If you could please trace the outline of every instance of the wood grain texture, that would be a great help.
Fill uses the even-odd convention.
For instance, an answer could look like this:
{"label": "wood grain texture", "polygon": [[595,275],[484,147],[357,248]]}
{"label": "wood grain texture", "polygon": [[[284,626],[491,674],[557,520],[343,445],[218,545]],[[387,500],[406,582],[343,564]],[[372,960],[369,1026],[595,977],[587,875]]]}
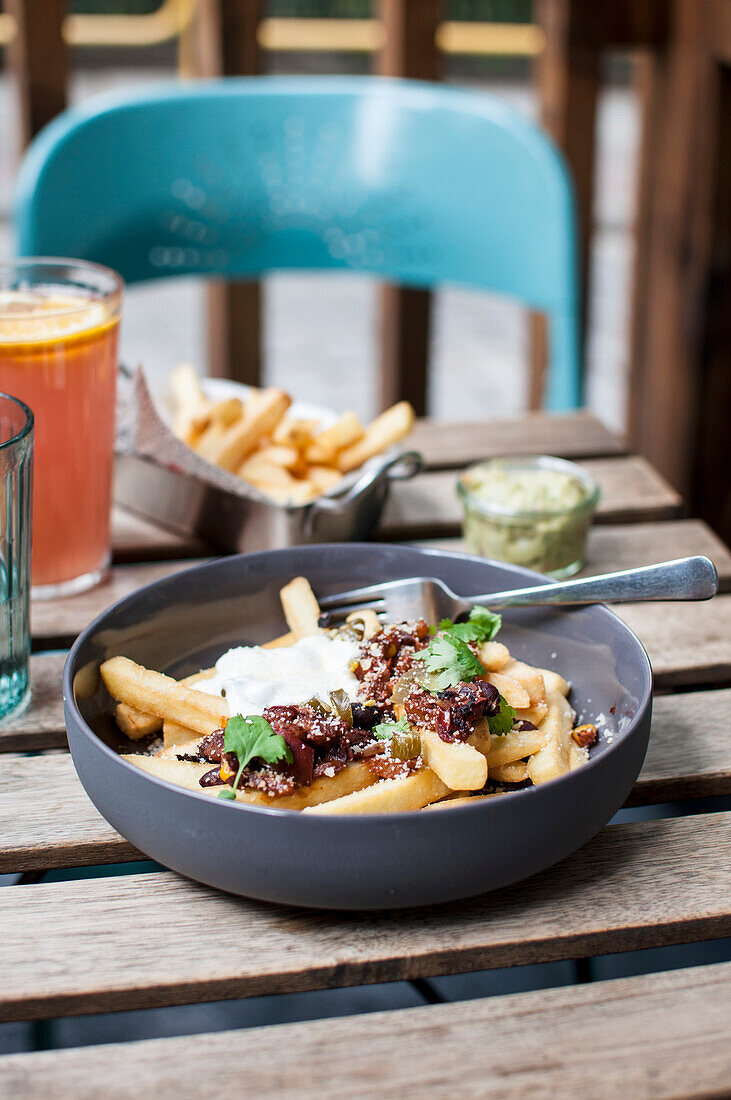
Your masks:
{"label": "wood grain texture", "polygon": [[181,561],[117,566],[111,568],[104,582],[91,590],[63,600],[31,602],[31,632],[35,644],[41,642],[46,646],[57,643],[65,644],[82,630],[102,611],[116,601],[136,591],[142,586],[170,575],[192,565],[195,561]]}
{"label": "wood grain texture", "polygon": [[[595,526],[590,530],[587,543],[587,561],[579,576],[589,576],[617,570],[633,568],[688,555],[705,554],[713,560],[719,573],[720,592],[731,591],[731,553],[714,532],[700,520],[679,520],[654,523],[622,524],[618,525],[606,524]],[[467,552],[462,538],[418,540],[415,545],[448,551]]]}
{"label": "wood grain texture", "polygon": [[187,538],[163,528],[120,507],[115,507],[112,511],[112,550],[115,563],[125,563],[190,558],[210,553],[210,549],[194,537]]}
{"label": "wood grain texture", "polygon": [[[4,760],[0,781],[0,873],[139,858],[135,850],[102,820],[82,790],[69,757],[65,754],[39,758],[9,757]],[[731,743],[725,734],[731,723],[731,690],[724,690],[659,697],[655,702],[652,737],[643,769],[627,804],[636,805],[672,800],[731,794]],[[32,797],[39,787],[53,793],[53,813],[49,815],[47,801],[40,804]]]}
{"label": "wood grain texture", "polygon": [[[3,970],[0,985],[0,1020],[25,1019],[183,1003],[378,982],[600,954],[725,936],[731,933],[731,868],[727,856],[731,835],[731,812],[611,826],[569,859],[523,883],[491,895],[433,908],[375,914],[331,914],[255,903],[221,894],[166,872],[13,887],[0,890],[0,925],[3,929]],[[236,950],[221,950],[221,928]]]}
{"label": "wood grain texture", "polygon": [[[40,757],[4,756],[0,773],[0,873],[121,862],[139,858],[139,853],[103,820],[84,793],[68,753]],[[651,742],[641,774],[627,804],[638,805],[673,800],[731,794],[731,740],[725,735],[731,724],[731,689],[666,696],[655,700]],[[36,796],[39,790],[45,792],[42,800]]]}
{"label": "wood grain texture", "polygon": [[66,653],[31,656],[30,664],[31,699],[27,707],[18,715],[0,721],[0,753],[31,751],[66,747],[67,743],[63,714],[62,687],[62,676]]}
{"label": "wood grain texture", "polygon": [[451,423],[429,418],[419,419],[406,443],[423,454],[428,469],[444,469],[461,467],[475,461],[506,454],[549,454],[572,459],[614,456],[626,453],[624,442],[592,414],[583,410],[571,413],[557,414],[542,412],[523,414],[517,418],[461,423]]}
{"label": "wood grain texture", "polygon": [[731,682],[731,595],[722,595],[703,603],[662,603],[615,606],[614,610],[638,635],[645,645],[655,672],[656,686],[663,688],[705,684],[726,684]]}
{"label": "wood grain texture", "polygon": [[96,1100],[101,1095],[134,1100],[143,1095],[172,1096],[185,1100],[240,1094],[243,1081],[248,1095],[296,1100],[333,1100],[412,1096],[440,1100],[494,1098],[521,1100],[527,1096],[606,1100],[626,1095],[634,1100],[726,1095],[731,1072],[731,964],[727,963],[556,989],[351,1017],[120,1044],[6,1056],[0,1063],[0,1092],[17,1100],[53,1095],[54,1100]]}

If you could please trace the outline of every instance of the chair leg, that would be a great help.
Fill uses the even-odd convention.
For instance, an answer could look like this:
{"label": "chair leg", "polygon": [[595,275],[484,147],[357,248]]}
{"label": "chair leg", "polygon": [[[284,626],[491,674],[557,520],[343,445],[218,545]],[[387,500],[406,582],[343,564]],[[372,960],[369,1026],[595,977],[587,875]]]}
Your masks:
{"label": "chair leg", "polygon": [[[581,362],[585,360],[594,192],[596,115],[600,78],[601,45],[590,4],[577,0],[534,0],[534,19],[545,35],[545,48],[536,61],[536,77],[540,99],[542,124],[565,155],[573,177],[577,206],[580,266],[579,274]],[[531,321],[531,379],[529,387],[532,408],[540,407],[544,386],[546,344],[539,322]]]}
{"label": "chair leg", "polygon": [[[194,23],[188,31],[188,39],[181,53],[181,61],[187,69],[192,66],[202,76],[230,76],[255,75],[261,71],[261,57],[257,39],[257,29],[262,10],[262,0],[199,0]],[[215,281],[209,285],[207,296],[208,318],[208,369],[211,376],[227,378],[257,386],[261,384],[262,368],[261,334],[262,330],[261,315],[262,296],[260,285],[256,283],[226,283]]]}
{"label": "chair leg", "polygon": [[29,0],[5,0],[4,10],[15,19],[17,30],[8,50],[8,61],[16,82],[20,107],[20,134],[22,147],[26,146],[41,129],[66,107],[68,76],[68,51],[62,35],[62,22],[66,12],[66,3],[62,0],[46,0],[42,5]]}
{"label": "chair leg", "polygon": [[[381,292],[381,347],[379,401],[383,408],[401,399],[409,399],[419,416],[427,412],[427,382],[430,323],[432,304],[431,294],[425,290],[384,285]],[[425,80],[437,80],[439,76],[439,57],[436,45],[436,31],[443,12],[443,0],[379,0],[378,9],[385,31],[384,46],[378,58],[379,75]]]}

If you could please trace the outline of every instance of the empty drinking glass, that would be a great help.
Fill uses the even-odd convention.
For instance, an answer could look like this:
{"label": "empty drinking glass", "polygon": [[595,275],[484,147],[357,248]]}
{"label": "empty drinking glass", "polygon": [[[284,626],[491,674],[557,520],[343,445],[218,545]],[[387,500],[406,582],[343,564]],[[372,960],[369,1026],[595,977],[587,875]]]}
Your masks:
{"label": "empty drinking glass", "polygon": [[0,393],[0,719],[25,701],[28,690],[28,663],[30,647],[29,602],[31,555],[31,513],[33,458],[33,415],[29,408],[16,398]]}

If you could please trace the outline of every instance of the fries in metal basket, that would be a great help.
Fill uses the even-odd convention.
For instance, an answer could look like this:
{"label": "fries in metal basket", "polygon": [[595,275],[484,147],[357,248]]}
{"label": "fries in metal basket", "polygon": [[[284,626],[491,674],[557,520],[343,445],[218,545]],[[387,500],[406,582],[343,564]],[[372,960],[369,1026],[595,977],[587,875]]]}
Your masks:
{"label": "fries in metal basket", "polygon": [[323,428],[316,420],[296,418],[289,416],[292,397],[278,389],[251,390],[246,398],[231,397],[216,401],[207,399],[194,368],[186,363],[172,372],[169,382],[174,432],[206,460],[234,473],[276,502],[287,505],[301,505],[337,488],[344,475],[403,439],[413,428],[414,412],[408,402],[398,402],[365,428],[353,411],[343,412],[332,425]]}

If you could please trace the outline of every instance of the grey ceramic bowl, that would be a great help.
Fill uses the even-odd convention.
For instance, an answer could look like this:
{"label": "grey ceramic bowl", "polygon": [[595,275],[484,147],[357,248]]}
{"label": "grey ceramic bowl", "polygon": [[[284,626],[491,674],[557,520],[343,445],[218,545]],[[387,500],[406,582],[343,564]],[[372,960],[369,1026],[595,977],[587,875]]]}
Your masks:
{"label": "grey ceramic bowl", "polygon": [[613,613],[602,607],[563,611],[522,609],[506,613],[501,637],[516,657],[561,671],[573,683],[571,702],[585,721],[604,713],[616,729],[612,741],[597,744],[587,765],[550,783],[497,798],[437,811],[336,818],[246,806],[183,790],[146,774],[119,758],[130,747],[112,722],[112,703],[100,681],[99,662],[118,653],[179,677],[206,666],[231,645],[262,642],[284,631],[278,591],[294,575],[305,574],[320,595],[366,584],[416,575],[435,575],[466,595],[536,583],[536,573],[463,555],[390,545],[332,544],[231,557],[198,566],[151,585],[112,606],[82,633],[69,655],[64,674],[65,715],[71,751],[80,780],[97,808],[120,833],[152,858],[189,877],[233,893],[269,901],[322,908],[367,909],[439,903],[499,888],[551,865],[590,840],[624,802],[641,768],[648,740],[651,708],[651,668],[641,643]]}

